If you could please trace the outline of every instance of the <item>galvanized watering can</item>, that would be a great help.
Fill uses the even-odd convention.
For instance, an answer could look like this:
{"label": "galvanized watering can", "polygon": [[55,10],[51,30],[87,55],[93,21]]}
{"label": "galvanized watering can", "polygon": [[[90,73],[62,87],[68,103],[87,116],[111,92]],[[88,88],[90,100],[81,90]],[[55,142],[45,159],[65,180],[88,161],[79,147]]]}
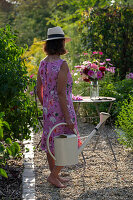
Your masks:
{"label": "galvanized watering can", "polygon": [[66,125],[66,123],[60,123],[54,126],[49,133],[47,139],[47,145],[48,151],[52,157],[55,161],[55,165],[58,166],[62,166],[73,165],[78,163],[78,156],[83,150],[86,146],[87,144],[94,135],[98,130],[103,123],[110,117],[110,114],[108,113],[101,112],[100,115],[100,121],[99,123],[94,129],[86,138],[86,139],[83,143],[79,149],[78,146],[78,142],[76,129],[73,130],[75,134],[67,135],[63,134],[54,138],[54,143],[55,153],[55,157],[51,152],[49,146],[49,139],[51,134],[56,127],[62,125]]}

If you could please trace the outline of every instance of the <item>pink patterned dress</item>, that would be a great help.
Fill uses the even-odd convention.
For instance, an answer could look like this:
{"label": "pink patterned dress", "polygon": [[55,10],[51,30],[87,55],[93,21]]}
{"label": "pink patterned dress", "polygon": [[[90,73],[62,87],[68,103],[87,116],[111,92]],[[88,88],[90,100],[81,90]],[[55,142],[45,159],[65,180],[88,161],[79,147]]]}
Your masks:
{"label": "pink patterned dress", "polygon": [[[43,132],[41,142],[41,149],[48,153],[46,144],[47,136],[53,126],[57,124],[65,121],[59,102],[59,100],[57,92],[57,80],[61,65],[62,65],[63,61],[64,60],[60,59],[59,60],[52,62],[47,62],[43,60],[40,62],[39,71],[43,86]],[[75,127],[78,133],[78,146],[81,143],[77,126],[77,123],[75,111],[73,106],[72,97],[72,87],[73,81],[70,72],[68,72],[67,79],[66,95],[68,104],[67,105],[72,122],[75,122]],[[66,126],[62,125],[55,128],[51,135],[49,140],[50,148],[51,152],[54,153],[54,137],[59,135],[62,134],[73,134],[73,131],[71,130]]]}

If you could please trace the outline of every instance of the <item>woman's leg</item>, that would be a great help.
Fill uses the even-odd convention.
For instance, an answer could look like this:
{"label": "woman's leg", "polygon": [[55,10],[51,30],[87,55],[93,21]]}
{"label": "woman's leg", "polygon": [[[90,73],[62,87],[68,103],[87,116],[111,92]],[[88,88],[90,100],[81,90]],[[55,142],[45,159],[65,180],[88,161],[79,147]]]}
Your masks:
{"label": "woman's leg", "polygon": [[63,167],[61,166],[55,166],[55,162],[53,158],[51,157],[49,153],[47,153],[47,157],[49,165],[49,170],[50,168],[51,173],[47,180],[52,184],[56,186],[56,187],[60,187],[61,188],[66,187],[60,182],[63,182],[62,179],[59,178],[59,174],[61,170]]}
{"label": "woman's leg", "polygon": [[[56,176],[56,179],[58,179],[58,183],[57,184],[59,185],[56,187],[60,186],[59,180],[61,183],[63,183],[67,182],[71,179],[67,179],[65,178],[59,177],[59,173],[63,167],[61,166],[55,166],[55,162],[53,158],[51,157],[49,153],[47,153],[47,157],[49,165],[49,170],[50,168],[51,173],[48,179],[49,182],[53,181],[53,180]],[[55,181],[57,182],[57,180]],[[62,188],[62,184],[61,185]]]}
{"label": "woman's leg", "polygon": [[66,185],[63,185],[59,179],[59,174],[61,170],[63,167],[61,166],[55,166],[49,176],[47,180],[49,181],[47,182],[49,182],[57,187],[62,188],[66,187],[64,186]]}
{"label": "woman's leg", "polygon": [[55,166],[55,161],[54,160],[49,153],[47,153],[47,157],[50,171],[52,172],[52,171]]}

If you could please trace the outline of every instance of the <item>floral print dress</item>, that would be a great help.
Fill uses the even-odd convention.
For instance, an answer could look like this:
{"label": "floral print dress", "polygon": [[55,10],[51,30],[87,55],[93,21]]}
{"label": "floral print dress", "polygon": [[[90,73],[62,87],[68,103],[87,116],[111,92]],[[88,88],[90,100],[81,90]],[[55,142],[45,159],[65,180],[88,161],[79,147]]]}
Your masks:
{"label": "floral print dress", "polygon": [[[41,142],[41,149],[46,151],[44,152],[48,152],[47,147],[46,140],[47,142],[47,136],[50,131],[54,125],[59,124],[57,123],[65,122],[64,116],[61,109],[57,92],[57,80],[61,65],[62,65],[63,61],[64,60],[60,59],[59,60],[52,62],[47,62],[44,60],[40,61],[39,72],[43,86],[43,132]],[[77,123],[75,111],[73,106],[72,97],[72,86],[73,82],[72,77],[69,70],[67,77],[68,79],[67,78],[66,96],[68,104],[67,105],[72,122],[76,123],[75,124],[75,127],[77,131],[78,137],[78,143],[80,146],[81,141],[80,140],[79,134],[77,126]],[[54,138],[55,136],[59,136],[61,134],[73,134],[73,131],[68,128],[67,126],[61,125],[54,129],[49,139],[50,149],[53,154],[54,152]]]}

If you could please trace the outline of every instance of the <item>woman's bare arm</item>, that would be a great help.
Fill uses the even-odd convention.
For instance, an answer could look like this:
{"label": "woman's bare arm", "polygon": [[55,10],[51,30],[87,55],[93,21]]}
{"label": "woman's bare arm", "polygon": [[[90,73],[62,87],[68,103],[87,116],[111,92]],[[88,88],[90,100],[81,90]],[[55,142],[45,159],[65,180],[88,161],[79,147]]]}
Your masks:
{"label": "woman's bare arm", "polygon": [[57,85],[57,89],[59,100],[59,104],[60,102],[61,109],[64,115],[65,120],[68,125],[69,128],[73,130],[74,129],[74,125],[71,121],[71,120],[68,109],[67,104],[66,94],[67,78],[68,70],[68,66],[66,62],[63,62],[63,63],[61,67],[60,71],[58,75]]}
{"label": "woman's bare arm", "polygon": [[41,78],[39,73],[38,71],[37,80],[37,95],[41,104],[42,106],[43,104],[43,87]]}

